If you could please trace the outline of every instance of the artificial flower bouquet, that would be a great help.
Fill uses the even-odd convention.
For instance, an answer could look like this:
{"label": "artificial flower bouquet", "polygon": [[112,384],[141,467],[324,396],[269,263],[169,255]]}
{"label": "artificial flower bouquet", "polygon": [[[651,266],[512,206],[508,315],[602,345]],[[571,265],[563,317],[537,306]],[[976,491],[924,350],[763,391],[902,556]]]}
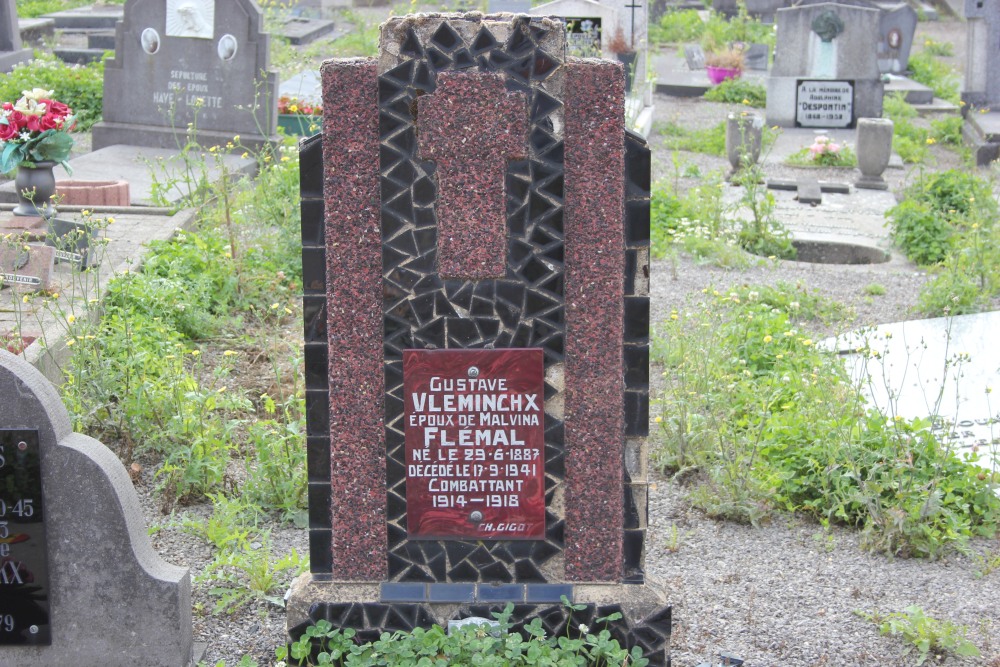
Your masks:
{"label": "artificial flower bouquet", "polygon": [[810,160],[817,164],[825,166],[852,166],[856,160],[854,153],[846,144],[843,145],[824,135],[819,135],[814,139],[814,143],[806,149]]}
{"label": "artificial flower bouquet", "polygon": [[323,114],[321,105],[315,105],[299,99],[288,96],[280,96],[278,103],[278,113],[284,115],[304,115],[311,116]]}
{"label": "artificial flower bouquet", "polygon": [[67,105],[52,98],[53,91],[40,88],[35,88],[29,91],[22,91],[22,97],[14,103],[4,102],[0,111],[0,172],[8,173],[23,165],[29,168],[40,162],[50,161],[60,163],[69,171],[68,159],[74,140],[68,133],[76,125],[72,110]]}

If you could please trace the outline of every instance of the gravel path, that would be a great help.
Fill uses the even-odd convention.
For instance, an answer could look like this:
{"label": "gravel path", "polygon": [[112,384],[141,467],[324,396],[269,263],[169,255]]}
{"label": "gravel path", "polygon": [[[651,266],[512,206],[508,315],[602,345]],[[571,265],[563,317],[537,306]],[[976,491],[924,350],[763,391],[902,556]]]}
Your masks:
{"label": "gravel path", "polygon": [[[983,660],[945,659],[940,665],[1000,665],[1000,571],[977,579],[975,557],[956,556],[938,561],[890,559],[860,551],[857,533],[835,528],[825,534],[819,526],[789,515],[757,528],[712,521],[687,506],[682,487],[655,474],[650,496],[650,531],[647,546],[647,569],[651,577],[662,581],[674,606],[673,664],[677,667],[694,667],[723,651],[742,656],[752,667],[813,667],[821,665],[915,665],[901,640],[880,637],[874,625],[854,615],[855,610],[897,611],[915,603],[934,616],[968,626],[971,638],[983,652]],[[844,267],[785,262],[741,271],[727,271],[682,258],[674,262],[654,262],[652,269],[653,323],[709,285],[722,289],[733,284],[801,283],[853,308],[859,325],[907,319],[926,274],[903,260],[880,265]],[[211,666],[224,659],[231,667],[246,653],[264,665],[273,665],[273,649],[284,640],[284,614],[277,605],[255,602],[231,615],[215,615],[205,585],[194,585],[195,640],[209,644],[203,659]],[[180,515],[202,522],[212,513],[207,505],[186,508],[172,517],[164,517],[151,491],[153,483],[148,472],[138,486],[155,547],[168,561],[189,567],[197,576],[211,560],[212,548],[181,527]],[[673,120],[689,127],[710,127],[723,118],[730,108],[698,99],[657,98],[657,121]],[[690,154],[678,155],[676,162],[658,137],[653,138],[655,176],[693,185],[701,179],[679,175],[672,165],[696,165],[702,173],[726,167],[721,158]],[[955,43],[958,65],[964,52],[964,26],[955,23],[921,24],[915,46],[920,48],[922,34]],[[295,548],[301,555],[308,552],[306,531],[272,526],[271,541],[275,559]],[[954,155],[935,147],[936,168],[957,165]],[[1000,552],[1000,542],[980,540],[973,544],[974,553]],[[798,170],[774,165],[767,177],[795,177]],[[899,170],[887,174],[894,189],[904,183],[910,172]],[[875,282],[887,288],[883,296],[866,296],[862,288]],[[818,179],[830,176],[811,171]]]}

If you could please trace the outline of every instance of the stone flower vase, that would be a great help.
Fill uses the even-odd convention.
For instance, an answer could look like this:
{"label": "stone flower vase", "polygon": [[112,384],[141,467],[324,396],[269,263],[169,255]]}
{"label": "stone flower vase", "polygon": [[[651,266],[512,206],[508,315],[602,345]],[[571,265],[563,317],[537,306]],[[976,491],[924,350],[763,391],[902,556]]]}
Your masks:
{"label": "stone flower vase", "polygon": [[15,179],[15,186],[18,202],[12,212],[17,216],[40,216],[47,219],[56,213],[50,198],[56,193],[56,183],[53,169],[57,163],[53,161],[42,161],[35,163],[22,163],[18,167]]}
{"label": "stone flower vase", "polygon": [[725,135],[725,142],[727,158],[732,168],[731,176],[742,169],[756,164],[759,159],[762,145],[763,119],[760,115],[748,111],[732,112],[727,116]]}
{"label": "stone flower vase", "polygon": [[855,187],[859,188],[885,190],[889,187],[882,175],[887,167],[891,153],[893,132],[893,122],[887,119],[877,118],[860,118],[857,122],[856,151],[858,167],[862,175],[855,182]]}

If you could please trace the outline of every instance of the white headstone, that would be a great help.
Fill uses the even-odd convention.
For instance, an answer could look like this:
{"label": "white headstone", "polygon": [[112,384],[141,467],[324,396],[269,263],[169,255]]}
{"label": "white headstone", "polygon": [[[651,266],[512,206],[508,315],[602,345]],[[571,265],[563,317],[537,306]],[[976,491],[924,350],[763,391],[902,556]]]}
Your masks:
{"label": "white headstone", "polygon": [[870,401],[892,419],[896,414],[905,419],[928,419],[941,442],[954,448],[959,454],[974,453],[982,466],[1000,465],[1000,349],[996,344],[996,331],[1000,330],[1000,311],[980,314],[911,321],[877,326],[872,331],[856,332],[837,340],[837,348],[847,355],[846,362],[853,378],[864,382]]}

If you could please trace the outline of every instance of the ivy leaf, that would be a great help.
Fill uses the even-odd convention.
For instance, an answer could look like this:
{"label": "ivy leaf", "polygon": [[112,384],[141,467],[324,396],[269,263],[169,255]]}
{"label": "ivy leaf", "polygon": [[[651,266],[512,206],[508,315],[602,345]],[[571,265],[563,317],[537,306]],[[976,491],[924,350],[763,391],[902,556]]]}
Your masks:
{"label": "ivy leaf", "polygon": [[23,160],[24,156],[22,150],[23,146],[15,143],[7,143],[0,154],[0,172],[7,173],[13,171]]}
{"label": "ivy leaf", "polygon": [[52,132],[36,143],[35,147],[32,151],[33,156],[37,156],[41,160],[49,160],[57,162],[64,162],[67,158],[74,143],[73,138],[68,134],[64,132]]}

